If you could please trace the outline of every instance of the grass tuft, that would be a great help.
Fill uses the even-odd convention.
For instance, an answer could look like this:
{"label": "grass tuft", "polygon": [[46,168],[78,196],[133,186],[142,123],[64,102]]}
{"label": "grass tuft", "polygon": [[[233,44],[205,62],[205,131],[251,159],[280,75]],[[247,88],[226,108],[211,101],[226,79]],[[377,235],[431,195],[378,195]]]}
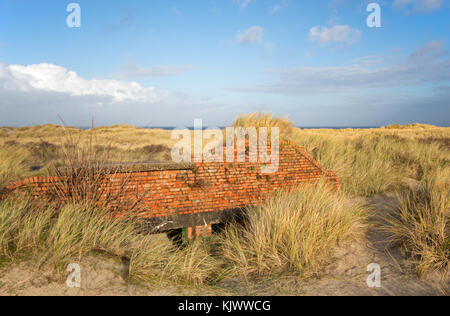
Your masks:
{"label": "grass tuft", "polygon": [[123,256],[137,237],[136,225],[130,219],[113,217],[109,212],[98,209],[87,209],[81,205],[74,205],[68,204],[60,209],[49,206],[38,205],[35,200],[20,193],[0,201],[0,256],[10,260],[18,260],[32,257],[39,264],[48,263],[52,264],[58,272],[62,272],[66,264],[73,260],[81,260],[84,256],[93,251],[107,252],[116,256]]}
{"label": "grass tuft", "polygon": [[52,263],[55,267],[57,271],[62,271],[71,260],[76,260],[80,261],[86,255],[93,251],[107,253],[119,257],[125,256],[127,252],[137,237],[136,226],[131,220],[124,218],[116,218],[106,211],[98,208],[92,208],[86,209],[84,205],[72,205],[68,204],[60,210],[57,217],[52,224],[46,243],[47,248],[46,261]]}
{"label": "grass tuft", "polygon": [[322,130],[298,131],[293,137],[296,143],[307,150],[325,169],[335,171],[340,179],[343,189],[348,195],[353,197],[383,194],[401,189],[405,179],[414,179],[420,181],[426,174],[431,174],[436,170],[448,165],[450,151],[441,147],[437,142],[423,143],[431,136],[449,139],[447,130],[440,130],[431,129],[428,133],[420,131],[418,136],[414,131],[404,130],[402,134],[393,134],[388,130],[376,130],[348,131]]}
{"label": "grass tuft", "polygon": [[237,276],[244,275],[263,275],[280,274],[285,272],[294,273],[307,277],[319,273],[321,268],[329,261],[335,248],[339,243],[359,236],[363,227],[363,208],[360,204],[350,202],[342,193],[333,193],[326,183],[321,183],[316,186],[305,186],[291,192],[277,194],[263,205],[248,208],[247,220],[244,225],[238,224],[233,224],[228,227],[222,240],[222,254],[232,274]]}
{"label": "grass tuft", "polygon": [[383,220],[384,225],[382,229],[391,234],[391,242],[400,246],[413,263],[416,271],[419,276],[423,276],[431,272],[437,271],[449,277],[450,258],[450,169],[446,168],[426,177],[417,189],[410,189],[405,192],[399,194],[400,205],[394,212],[394,213]]}
{"label": "grass tuft", "polygon": [[[106,170],[111,174],[111,162],[120,162],[123,156],[128,161],[145,161],[167,157],[171,144],[170,131],[136,129],[130,126],[105,127],[82,131],[78,129],[51,125],[0,129],[0,197],[8,181],[46,171],[65,180],[55,186],[55,191],[63,198],[60,204],[45,204],[22,194],[13,194],[0,201],[0,262],[30,259],[41,264],[51,263],[60,273],[67,263],[81,260],[92,252],[103,252],[126,259],[129,263],[129,274],[132,279],[155,282],[192,284],[200,286],[214,282],[221,276],[275,275],[287,272],[307,277],[319,274],[322,267],[331,260],[335,245],[359,236],[364,227],[364,208],[359,204],[352,203],[345,197],[368,196],[399,191],[400,206],[390,217],[385,218],[384,229],[391,234],[393,243],[400,245],[420,276],[436,270],[448,275],[449,251],[449,129],[421,125],[393,126],[380,129],[354,130],[296,130],[288,120],[275,118],[270,115],[253,113],[235,120],[235,126],[280,127],[283,136],[288,136],[308,151],[327,169],[337,171],[344,192],[331,193],[325,185],[303,187],[291,192],[281,192],[263,205],[249,208],[246,225],[231,224],[219,238],[218,246],[209,239],[195,241],[183,248],[175,247],[168,239],[142,234],[132,219],[117,219],[99,201],[106,200],[98,186]],[[404,179],[420,181],[419,190],[408,189]],[[31,171],[36,166],[46,167],[37,171]],[[114,147],[110,145],[112,136],[115,140]],[[67,135],[60,143],[61,135]]]}
{"label": "grass tuft", "polygon": [[211,255],[210,243],[208,239],[198,239],[180,248],[169,242],[159,240],[152,236],[143,240],[130,259],[129,274],[132,279],[162,283],[172,282],[178,284],[184,284],[200,286],[214,282],[219,268],[219,261]]}
{"label": "grass tuft", "polygon": [[15,180],[23,175],[26,170],[26,159],[28,154],[26,150],[22,148],[18,148],[14,146],[7,146],[9,145],[0,147],[0,197],[2,192],[8,184],[11,181]]}
{"label": "grass tuft", "polygon": [[91,209],[99,207],[105,209],[109,209],[116,212],[125,209],[132,211],[139,206],[139,202],[142,196],[138,196],[134,202],[126,198],[131,176],[131,172],[126,170],[120,159],[112,162],[111,157],[112,145],[103,146],[99,149],[94,128],[92,127],[88,134],[80,134],[74,135],[69,128],[63,128],[64,136],[62,139],[61,158],[51,164],[49,168],[49,175],[56,177],[49,189],[48,194],[51,199],[59,202],[73,204],[84,204],[86,209]]}
{"label": "grass tuft", "polygon": [[277,127],[280,129],[280,136],[288,137],[292,135],[294,128],[293,123],[287,118],[281,118],[275,117],[271,114],[265,113],[254,112],[249,114],[240,116],[234,121],[233,126],[246,128],[253,127],[257,128],[266,127],[268,128]]}

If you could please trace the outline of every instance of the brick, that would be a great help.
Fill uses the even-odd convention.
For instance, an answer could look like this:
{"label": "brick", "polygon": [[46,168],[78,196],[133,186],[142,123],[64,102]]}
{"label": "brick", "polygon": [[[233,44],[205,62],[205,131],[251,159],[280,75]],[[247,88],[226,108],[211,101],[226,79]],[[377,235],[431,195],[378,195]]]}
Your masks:
{"label": "brick", "polygon": [[[205,211],[218,212],[233,209],[264,202],[271,194],[280,189],[290,190],[301,184],[315,183],[323,176],[338,191],[340,181],[334,172],[324,170],[319,164],[302,149],[284,140],[280,149],[280,163],[278,172],[268,175],[259,173],[264,163],[196,163],[194,170],[162,170],[131,172],[119,174],[107,175],[102,179],[104,194],[103,200],[109,195],[120,192],[122,186],[125,190],[124,195],[118,200],[128,205],[140,198],[141,217],[149,218],[180,214],[192,214]],[[31,188],[35,197],[46,196],[51,188],[60,180],[55,177],[34,177],[10,183],[6,188],[10,192],[27,188]],[[202,229],[194,227],[192,231],[193,236]],[[207,235],[210,230],[210,226],[205,229]],[[126,205],[121,213],[127,212]]]}

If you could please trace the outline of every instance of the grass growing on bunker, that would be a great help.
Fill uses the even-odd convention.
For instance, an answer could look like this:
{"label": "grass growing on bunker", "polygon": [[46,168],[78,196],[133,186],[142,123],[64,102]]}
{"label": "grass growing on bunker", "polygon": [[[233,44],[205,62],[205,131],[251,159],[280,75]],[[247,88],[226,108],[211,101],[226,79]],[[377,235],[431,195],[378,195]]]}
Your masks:
{"label": "grass growing on bunker", "polygon": [[[150,280],[161,283],[177,283],[190,284],[199,286],[211,281],[212,272],[216,267],[216,260],[209,255],[206,243],[198,241],[179,249],[167,239],[155,241],[155,237],[142,230],[141,220],[134,216],[133,207],[139,205],[139,197],[133,196],[133,205],[128,205],[126,197],[129,189],[128,176],[131,172],[122,169],[120,163],[111,164],[111,156],[107,146],[101,152],[96,149],[95,129],[81,134],[69,128],[60,128],[63,135],[59,151],[60,157],[49,163],[48,171],[50,176],[56,176],[47,193],[46,200],[37,200],[24,193],[11,194],[0,202],[0,257],[2,261],[16,262],[23,260],[31,260],[39,267],[46,265],[52,266],[57,275],[62,276],[69,263],[80,262],[88,256],[97,253],[105,253],[129,262],[129,278],[137,280]],[[113,188],[108,187],[108,178],[120,173],[120,183],[118,187],[116,181],[112,182]],[[7,163],[12,164],[16,163],[17,154],[9,154]],[[146,150],[151,151],[165,149],[161,146],[149,146]],[[131,213],[115,216],[124,207]],[[4,178],[10,180],[17,174],[13,175]]]}
{"label": "grass growing on bunker", "polygon": [[[336,194],[325,194],[327,189],[308,187],[292,193],[281,193],[263,205],[249,209],[248,226],[233,224],[221,237],[219,243],[209,239],[197,241],[182,248],[177,248],[166,239],[160,239],[143,234],[137,229],[134,220],[113,218],[105,209],[73,199],[59,205],[44,205],[25,196],[12,196],[0,202],[0,262],[16,262],[22,260],[30,260],[39,264],[51,264],[59,274],[68,262],[78,261],[99,251],[128,260],[130,278],[144,282],[186,284],[201,286],[213,284],[224,276],[277,276],[284,273],[311,276],[320,274],[320,267],[329,262],[335,246],[360,234],[365,215],[361,205],[349,203],[348,198],[403,191],[408,188],[402,184],[405,179],[413,179],[422,182],[423,191],[406,191],[401,207],[389,225],[395,243],[403,248],[406,256],[413,261],[419,274],[448,268],[448,185],[427,184],[432,179],[437,179],[438,170],[448,168],[450,129],[416,125],[404,127],[396,126],[381,129],[361,130],[304,130],[294,129],[287,132],[293,141],[311,153],[326,169],[336,171],[341,182],[343,192]],[[60,135],[64,133],[64,127],[50,126],[38,126],[26,128],[0,128],[0,183],[3,187],[10,181],[34,173],[29,169],[38,161],[47,166],[46,173],[54,163],[58,169],[63,167],[61,153],[64,149]],[[92,129],[97,133],[96,149],[100,158],[107,151],[109,158],[118,161],[121,156],[136,162],[165,156],[171,144],[170,132],[158,130],[146,130],[124,125]],[[81,133],[85,139],[92,132],[68,128],[77,140]],[[258,126],[278,126],[275,120],[264,119]],[[242,119],[236,126],[248,126]],[[441,178],[448,179],[448,173],[441,172]],[[293,124],[284,124],[289,130]]]}
{"label": "grass growing on bunker", "polygon": [[233,127],[241,127],[245,129],[252,127],[258,129],[263,127],[267,128],[278,127],[280,130],[280,135],[284,137],[289,137],[293,134],[294,128],[293,124],[287,117],[283,118],[275,117],[272,114],[268,113],[253,112],[248,114],[239,116],[233,123]]}
{"label": "grass growing on bunker", "polygon": [[[111,161],[111,156],[112,145],[110,144],[98,151],[97,138],[93,125],[88,133],[80,134],[75,134],[69,129],[65,127],[63,128],[64,135],[61,139],[61,146],[60,157],[57,162],[53,161],[48,167],[49,175],[57,178],[52,181],[48,194],[50,198],[56,201],[64,203],[83,204],[87,209],[99,207],[113,211],[118,211],[126,200],[126,188],[129,183],[131,173],[125,171],[122,166],[120,157],[115,161]],[[126,205],[127,209],[132,211],[139,201],[136,201],[135,205]],[[113,180],[115,176],[121,174]],[[113,181],[118,180],[118,184]]]}

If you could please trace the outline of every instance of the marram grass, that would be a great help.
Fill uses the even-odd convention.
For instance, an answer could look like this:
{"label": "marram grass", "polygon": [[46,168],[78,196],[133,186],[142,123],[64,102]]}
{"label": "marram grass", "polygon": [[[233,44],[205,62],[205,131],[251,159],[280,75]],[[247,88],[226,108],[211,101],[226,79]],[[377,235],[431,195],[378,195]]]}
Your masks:
{"label": "marram grass", "polygon": [[[409,190],[400,194],[401,205],[385,223],[394,243],[400,245],[420,276],[432,271],[448,273],[449,251],[449,194],[448,175],[450,129],[425,126],[388,127],[383,129],[305,130],[294,129],[288,120],[256,113],[236,119],[235,126],[280,127],[282,132],[308,151],[327,169],[336,171],[342,184],[342,192],[332,193],[323,185],[300,188],[296,191],[280,193],[261,206],[249,208],[247,225],[232,224],[219,238],[219,243],[212,243],[211,239],[199,240],[182,248],[177,248],[166,239],[159,239],[141,234],[132,220],[114,218],[102,209],[74,203],[57,207],[34,201],[25,195],[14,195],[0,202],[0,261],[32,260],[39,264],[50,263],[60,273],[68,262],[79,261],[96,251],[102,251],[129,260],[129,274],[132,279],[150,282],[168,282],[199,285],[211,284],[220,276],[277,275],[286,272],[307,276],[319,274],[322,267],[331,260],[334,249],[339,243],[356,238],[364,230],[365,212],[363,205],[351,203],[345,196],[352,197],[405,191],[403,181],[409,177],[421,182],[419,191]],[[60,135],[66,130],[62,127],[48,125],[22,128],[0,128],[0,193],[9,181],[32,174],[29,168],[38,162],[45,166],[62,162],[57,156],[65,148]],[[132,161],[143,161],[167,155],[166,147],[151,146],[157,144],[171,147],[170,131],[140,129],[129,126],[96,128],[97,138],[95,150],[103,151],[110,147],[109,156],[115,160],[124,156]],[[43,155],[41,140],[52,150],[52,155]],[[90,132],[71,128],[72,133],[87,136]]]}
{"label": "marram grass", "polygon": [[252,127],[259,128],[264,127],[268,128],[277,127],[280,129],[280,135],[284,137],[288,137],[292,135],[294,128],[294,124],[287,118],[283,118],[275,117],[271,114],[267,113],[254,112],[249,114],[239,116],[233,123],[233,127],[240,127],[247,128]]}
{"label": "marram grass", "polygon": [[211,251],[208,239],[202,239],[196,240],[180,248],[171,243],[159,240],[152,235],[142,240],[140,246],[135,250],[130,259],[129,270],[129,274],[131,278],[143,281],[150,281],[160,283],[169,282],[199,286],[215,282],[220,271],[220,261],[211,255]]}
{"label": "marram grass", "polygon": [[38,206],[31,198],[23,195],[16,195],[0,201],[0,262],[8,261],[13,262],[20,260],[32,260],[38,267],[45,264],[53,267],[56,274],[61,276],[69,263],[80,262],[88,256],[98,252],[129,260],[129,277],[134,280],[149,281],[163,284],[167,283],[186,284],[200,286],[213,281],[219,267],[218,262],[210,253],[210,249],[206,240],[198,240],[181,248],[174,245],[166,238],[142,234],[134,218],[115,218],[109,211],[105,211],[99,208],[88,208],[82,204],[67,204],[59,209],[55,208]]}
{"label": "marram grass", "polygon": [[400,246],[413,264],[415,270],[420,277],[435,271],[442,273],[445,277],[449,277],[450,261],[450,168],[446,168],[438,171],[428,176],[422,181],[417,189],[411,189],[398,194],[400,205],[390,216],[382,218],[382,230],[386,231],[391,234],[391,242]]}
{"label": "marram grass", "polygon": [[351,202],[341,193],[336,193],[326,184],[322,182],[315,186],[303,186],[291,192],[281,192],[272,197],[268,202],[262,205],[248,208],[247,218],[244,224],[233,224],[228,227],[222,239],[222,254],[231,274],[238,276],[247,275],[274,275],[286,272],[307,276],[318,274],[323,266],[328,263],[332,256],[335,248],[339,243],[353,239],[361,235],[364,225],[364,207],[356,202]]}

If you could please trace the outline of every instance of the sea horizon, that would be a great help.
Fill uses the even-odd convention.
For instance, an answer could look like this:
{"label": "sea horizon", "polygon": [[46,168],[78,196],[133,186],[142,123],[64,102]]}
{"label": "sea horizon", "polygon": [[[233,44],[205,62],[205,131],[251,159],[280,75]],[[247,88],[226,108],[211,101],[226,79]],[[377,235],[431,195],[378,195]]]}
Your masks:
{"label": "sea horizon", "polygon": [[[295,128],[306,129],[333,129],[337,130],[344,129],[375,129],[383,127],[381,126],[295,126]],[[176,127],[177,126],[135,126],[135,128],[151,129],[172,130],[179,128],[180,128],[180,126]],[[201,129],[205,130],[211,128],[225,129],[226,128],[230,126],[213,126],[211,127],[204,127]],[[183,126],[183,128],[190,130],[196,129],[192,126]],[[90,127],[76,127],[82,130],[86,130],[91,128]],[[99,127],[104,127],[102,126],[96,126]],[[109,126],[104,126],[107,127],[111,127]]]}

